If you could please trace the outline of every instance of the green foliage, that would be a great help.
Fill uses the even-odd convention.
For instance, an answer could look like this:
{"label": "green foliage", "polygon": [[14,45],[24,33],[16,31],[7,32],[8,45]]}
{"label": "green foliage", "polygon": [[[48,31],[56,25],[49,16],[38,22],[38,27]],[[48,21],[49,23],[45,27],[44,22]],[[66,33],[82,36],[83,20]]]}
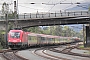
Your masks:
{"label": "green foliage", "polygon": [[9,30],[13,29],[13,24],[9,22],[8,25],[9,23],[8,27],[8,31],[11,31]]}
{"label": "green foliage", "polygon": [[[18,14],[17,14],[14,12],[8,14],[8,19],[13,19],[17,18],[18,20]],[[16,14],[16,18],[15,16]]]}
{"label": "green foliage", "polygon": [[0,42],[1,46],[0,44],[1,48],[2,46],[5,47],[5,42],[4,38],[5,32],[4,30],[0,30]]}
{"label": "green foliage", "polygon": [[14,14],[15,15],[13,12],[10,14],[8,14],[8,19],[14,19],[15,18]]}
{"label": "green foliage", "polygon": [[38,33],[43,34],[54,35],[58,36],[71,37],[78,37],[83,38],[83,34],[79,32],[76,32],[72,29],[67,26],[61,27],[63,26],[57,25],[59,26],[51,26],[40,28],[42,27],[31,27],[27,29],[27,28],[24,29],[25,31]]}
{"label": "green foliage", "polygon": [[2,6],[2,13],[5,14],[5,9],[7,5],[5,1]]}
{"label": "green foliage", "polygon": [[89,7],[89,12],[90,10],[90,5]]}
{"label": "green foliage", "polygon": [[79,48],[84,48],[84,45],[80,45],[82,46],[79,46]]}
{"label": "green foliage", "polygon": [[[8,13],[8,19],[14,19],[17,17],[18,19],[18,14],[17,13],[12,11],[13,12],[9,11],[9,6],[5,1],[2,5],[2,13],[3,15],[7,13]],[[3,17],[2,15],[1,19],[5,18]],[[16,17],[15,16],[16,14]]]}
{"label": "green foliage", "polygon": [[29,32],[42,33],[40,32],[44,33],[42,32],[40,27],[31,27],[29,28],[25,28],[22,30]]}
{"label": "green foliage", "polygon": [[[61,32],[62,32],[62,26],[55,26],[55,29],[54,30],[55,30],[55,32],[53,31],[54,32],[54,35],[61,36]],[[53,30],[53,29],[52,29]]]}

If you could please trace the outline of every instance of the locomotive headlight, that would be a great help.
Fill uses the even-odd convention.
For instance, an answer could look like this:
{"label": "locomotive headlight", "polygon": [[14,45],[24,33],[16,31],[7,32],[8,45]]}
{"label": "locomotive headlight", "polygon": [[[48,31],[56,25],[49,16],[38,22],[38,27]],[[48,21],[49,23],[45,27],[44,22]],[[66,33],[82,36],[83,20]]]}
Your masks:
{"label": "locomotive headlight", "polygon": [[21,43],[21,40],[20,41]]}
{"label": "locomotive headlight", "polygon": [[11,41],[10,39],[9,42]]}

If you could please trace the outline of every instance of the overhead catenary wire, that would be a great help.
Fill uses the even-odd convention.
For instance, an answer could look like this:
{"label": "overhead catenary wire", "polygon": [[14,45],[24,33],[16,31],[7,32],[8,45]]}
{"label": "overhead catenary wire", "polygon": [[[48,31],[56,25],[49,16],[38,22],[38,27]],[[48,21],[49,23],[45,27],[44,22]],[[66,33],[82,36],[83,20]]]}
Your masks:
{"label": "overhead catenary wire", "polygon": [[[62,0],[58,3],[56,3],[52,4],[48,3],[52,0],[48,0],[50,1],[47,3],[43,3],[43,4],[48,5],[54,5],[46,12],[50,12],[53,8],[54,7],[58,4],[72,4],[67,7],[65,7],[65,9],[73,5],[74,4],[81,4],[79,3],[71,3],[73,2],[69,3],[61,3],[67,0]],[[19,4],[19,6],[28,8],[33,9],[39,11],[37,10],[41,10],[42,9],[37,9],[24,6],[23,6]],[[28,3],[31,4],[37,4],[35,3]],[[42,10],[44,10],[46,8],[44,7]],[[24,2],[24,4],[25,4],[25,3]]]}
{"label": "overhead catenary wire", "polygon": [[79,7],[85,8],[86,9],[90,9],[88,8],[83,6],[77,5]]}
{"label": "overhead catenary wire", "polygon": [[[53,10],[51,9],[56,5],[58,4],[54,4],[54,6],[50,7],[52,8],[48,10],[48,12],[51,10]],[[61,0],[60,3],[66,1],[66,0],[61,1],[63,0]]]}
{"label": "overhead catenary wire", "polygon": [[69,7],[73,5],[74,4],[72,4],[64,8],[63,9],[63,10],[67,10],[68,8]]}
{"label": "overhead catenary wire", "polygon": [[[51,1],[52,0],[49,0],[48,3]],[[43,11],[45,8],[44,6]]]}
{"label": "overhead catenary wire", "polygon": [[[14,3],[7,3],[8,5],[12,5]],[[0,3],[0,5],[3,5],[3,3]]]}
{"label": "overhead catenary wire", "polygon": [[70,4],[70,5],[62,9],[65,11],[69,8],[71,7],[69,6],[72,6],[76,4],[82,4],[78,2],[76,3],[71,3],[73,2],[69,3],[64,3],[66,4]]}
{"label": "overhead catenary wire", "polygon": [[52,5],[63,4],[83,4],[78,2],[76,3],[63,3],[59,2],[61,3],[18,3],[21,4],[41,4],[48,5]]}
{"label": "overhead catenary wire", "polygon": [[48,12],[52,10],[53,7],[58,4],[72,4],[70,5],[69,6],[64,8],[65,9],[75,4],[82,4],[78,2],[76,3],[71,3],[73,2],[69,3],[61,3],[67,0],[63,0],[62,2],[62,0],[58,3],[54,4],[51,5],[54,5],[54,6],[52,6],[50,10],[48,10]]}
{"label": "overhead catenary wire", "polygon": [[[67,0],[60,0],[59,3],[49,3],[52,1],[50,0],[46,3],[42,3],[44,2],[38,3],[33,3],[35,2],[27,3],[19,3],[18,2],[19,6],[32,9],[37,10],[42,10],[40,9],[32,8],[26,6],[22,6],[22,4],[43,4],[48,6],[49,5],[54,5],[52,6],[51,6],[49,10],[47,11],[49,12],[58,4],[72,4],[70,5],[75,4],[81,4],[79,2],[75,3],[62,3]],[[42,8],[43,11],[45,8],[46,7]],[[12,2],[11,4],[13,4]],[[67,6],[67,8],[68,8],[68,7]],[[66,8],[65,7],[65,9],[66,9]]]}
{"label": "overhead catenary wire", "polygon": [[19,6],[31,9],[38,10],[42,10],[40,9],[32,8],[25,6],[19,5]]}
{"label": "overhead catenary wire", "polygon": [[[52,10],[53,7],[58,4],[81,4],[79,2],[75,3],[61,3],[67,0],[63,0],[62,2],[62,0],[58,3],[54,3],[54,4],[49,3],[51,0],[47,3],[40,3],[42,4],[49,5],[53,5],[49,10],[49,11]],[[25,4],[41,4],[39,3],[24,3]],[[25,7],[25,6],[24,5],[24,7]],[[43,9],[44,9],[44,8],[43,7]],[[38,10],[38,9],[37,8],[37,10]],[[23,3],[22,3],[22,4],[23,4]]]}

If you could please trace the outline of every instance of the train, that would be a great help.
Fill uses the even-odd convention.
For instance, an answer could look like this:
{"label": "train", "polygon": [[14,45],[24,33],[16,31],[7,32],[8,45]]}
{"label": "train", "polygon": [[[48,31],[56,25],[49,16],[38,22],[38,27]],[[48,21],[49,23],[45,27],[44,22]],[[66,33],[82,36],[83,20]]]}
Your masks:
{"label": "train", "polygon": [[25,48],[33,46],[38,46],[51,45],[63,44],[75,42],[80,40],[80,38],[76,37],[67,37],[57,36],[42,34],[34,33],[30,32],[26,32],[22,30],[10,30],[8,34],[8,46],[12,49],[18,49]]}

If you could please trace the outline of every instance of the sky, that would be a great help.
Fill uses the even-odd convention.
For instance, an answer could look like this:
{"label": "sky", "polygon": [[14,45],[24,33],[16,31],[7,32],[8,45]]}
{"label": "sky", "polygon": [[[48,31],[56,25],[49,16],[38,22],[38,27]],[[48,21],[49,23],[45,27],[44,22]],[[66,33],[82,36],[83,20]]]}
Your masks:
{"label": "sky", "polygon": [[[6,2],[11,5],[9,5],[10,10],[14,11],[14,6],[13,2],[16,1],[18,1],[18,13],[34,13],[38,11],[39,12],[59,12],[60,10],[63,11],[69,8],[71,8],[75,6],[76,5],[78,4],[58,4],[61,3],[75,3],[80,2],[81,3],[86,1],[90,1],[88,0],[0,0],[0,11],[1,9],[3,1],[4,2]],[[31,3],[36,3],[34,4],[29,4]],[[44,4],[41,3],[46,3]]]}

